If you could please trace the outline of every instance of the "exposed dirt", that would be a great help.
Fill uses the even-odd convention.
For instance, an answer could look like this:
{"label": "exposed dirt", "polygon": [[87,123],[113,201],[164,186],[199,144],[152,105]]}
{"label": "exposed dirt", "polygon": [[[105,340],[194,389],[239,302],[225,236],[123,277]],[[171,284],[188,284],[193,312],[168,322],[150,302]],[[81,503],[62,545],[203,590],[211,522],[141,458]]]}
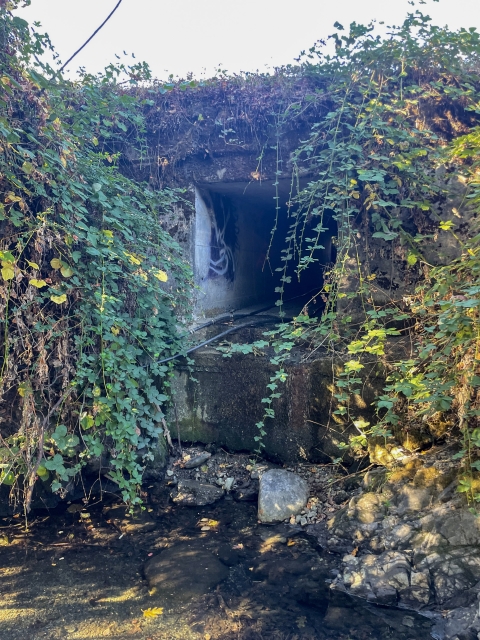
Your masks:
{"label": "exposed dirt", "polygon": [[[399,640],[429,639],[430,621],[405,610],[376,608],[329,589],[340,559],[322,551],[315,539],[299,526],[283,523],[275,527],[260,526],[256,517],[256,502],[235,502],[230,496],[213,505],[200,508],[183,508],[170,504],[166,482],[150,486],[146,509],[132,518],[114,496],[99,503],[72,503],[49,513],[35,514],[27,530],[19,517],[0,520],[0,640],[81,640],[107,638],[142,640],[365,640],[369,638]],[[164,549],[186,543],[214,555],[228,567],[228,577],[214,589],[186,600],[181,592],[150,591],[143,573],[145,563]],[[194,582],[202,568],[194,563],[184,568]],[[163,607],[163,613],[153,618],[144,617],[143,611]]]}

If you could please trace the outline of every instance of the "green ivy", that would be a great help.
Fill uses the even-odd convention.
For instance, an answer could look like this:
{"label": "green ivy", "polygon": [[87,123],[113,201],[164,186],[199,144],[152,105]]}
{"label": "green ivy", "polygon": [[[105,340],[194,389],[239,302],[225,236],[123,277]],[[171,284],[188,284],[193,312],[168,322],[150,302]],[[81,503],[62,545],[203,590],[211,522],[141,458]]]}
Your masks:
{"label": "green ivy", "polygon": [[38,60],[50,41],[10,12],[14,4],[0,10],[0,82],[2,86],[0,128],[0,226],[2,350],[0,365],[0,390],[4,403],[16,408],[0,439],[0,465],[3,483],[20,490],[27,511],[36,481],[49,479],[53,491],[63,492],[66,484],[89,460],[102,457],[127,502],[138,504],[142,474],[160,438],[168,394],[169,367],[157,361],[183,350],[182,318],[188,318],[191,275],[178,246],[162,226],[162,215],[184,199],[180,190],[153,191],[148,185],[126,178],[121,169],[125,151],[129,149],[142,159],[145,151],[143,104],[129,89],[150,78],[148,68],[142,64],[130,67],[110,65],[101,76],[80,75],[78,81],[67,81]]}

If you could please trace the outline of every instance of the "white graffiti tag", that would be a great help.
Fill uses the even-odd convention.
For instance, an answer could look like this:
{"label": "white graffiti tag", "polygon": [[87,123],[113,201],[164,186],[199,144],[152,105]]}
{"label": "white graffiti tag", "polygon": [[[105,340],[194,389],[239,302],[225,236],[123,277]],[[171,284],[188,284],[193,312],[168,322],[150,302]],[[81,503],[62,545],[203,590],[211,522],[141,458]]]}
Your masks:
{"label": "white graffiti tag", "polygon": [[234,258],[232,249],[228,245],[225,240],[225,234],[230,217],[228,214],[224,219],[223,225],[220,229],[215,218],[212,222],[211,233],[211,249],[209,271],[209,277],[225,276],[233,280],[234,276],[235,268]]}

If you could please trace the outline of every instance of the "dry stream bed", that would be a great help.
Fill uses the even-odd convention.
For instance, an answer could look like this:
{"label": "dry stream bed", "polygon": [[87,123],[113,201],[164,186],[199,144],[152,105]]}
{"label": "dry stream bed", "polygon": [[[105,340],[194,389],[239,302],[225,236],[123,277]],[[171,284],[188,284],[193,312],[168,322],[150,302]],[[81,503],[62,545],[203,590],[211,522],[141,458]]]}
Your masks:
{"label": "dry stream bed", "polygon": [[368,639],[417,640],[430,638],[431,622],[425,618],[408,610],[376,607],[332,589],[330,585],[338,570],[340,558],[323,550],[316,538],[297,525],[286,523],[274,526],[258,524],[255,502],[237,502],[229,496],[213,504],[202,507],[185,507],[172,504],[169,498],[168,482],[151,485],[146,494],[146,508],[131,517],[113,494],[99,502],[92,495],[89,503],[79,500],[33,516],[27,531],[20,517],[3,518],[0,522],[0,640],[81,640],[107,638],[141,640],[324,640],[364,640]]}

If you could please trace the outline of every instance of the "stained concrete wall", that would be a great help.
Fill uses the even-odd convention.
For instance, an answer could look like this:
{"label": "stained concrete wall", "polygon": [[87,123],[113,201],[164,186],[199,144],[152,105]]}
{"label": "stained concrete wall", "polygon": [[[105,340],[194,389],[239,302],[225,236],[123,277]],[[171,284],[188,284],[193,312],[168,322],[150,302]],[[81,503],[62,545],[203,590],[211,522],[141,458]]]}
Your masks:
{"label": "stained concrete wall", "polygon": [[[195,354],[193,367],[189,368],[178,366],[172,389],[178,412],[180,434],[183,441],[213,443],[233,451],[253,451],[257,449],[259,432],[256,423],[262,419],[264,408],[261,400],[267,393],[267,385],[276,368],[269,361],[270,352],[263,355],[234,356],[225,360],[214,348],[206,347]],[[294,357],[286,366],[288,378],[284,386],[280,388],[281,396],[274,403],[275,418],[266,420],[263,453],[276,462],[291,464],[299,460],[317,463],[330,461],[346,454],[338,444],[347,442],[351,431],[342,417],[334,415],[336,401],[332,394],[334,373],[340,371],[342,362],[325,355],[311,362],[303,363]],[[371,404],[383,386],[383,378],[378,370],[371,370],[363,385],[362,394],[355,409],[357,414],[369,422],[373,419]],[[249,341],[249,335],[235,336],[236,340]]]}

